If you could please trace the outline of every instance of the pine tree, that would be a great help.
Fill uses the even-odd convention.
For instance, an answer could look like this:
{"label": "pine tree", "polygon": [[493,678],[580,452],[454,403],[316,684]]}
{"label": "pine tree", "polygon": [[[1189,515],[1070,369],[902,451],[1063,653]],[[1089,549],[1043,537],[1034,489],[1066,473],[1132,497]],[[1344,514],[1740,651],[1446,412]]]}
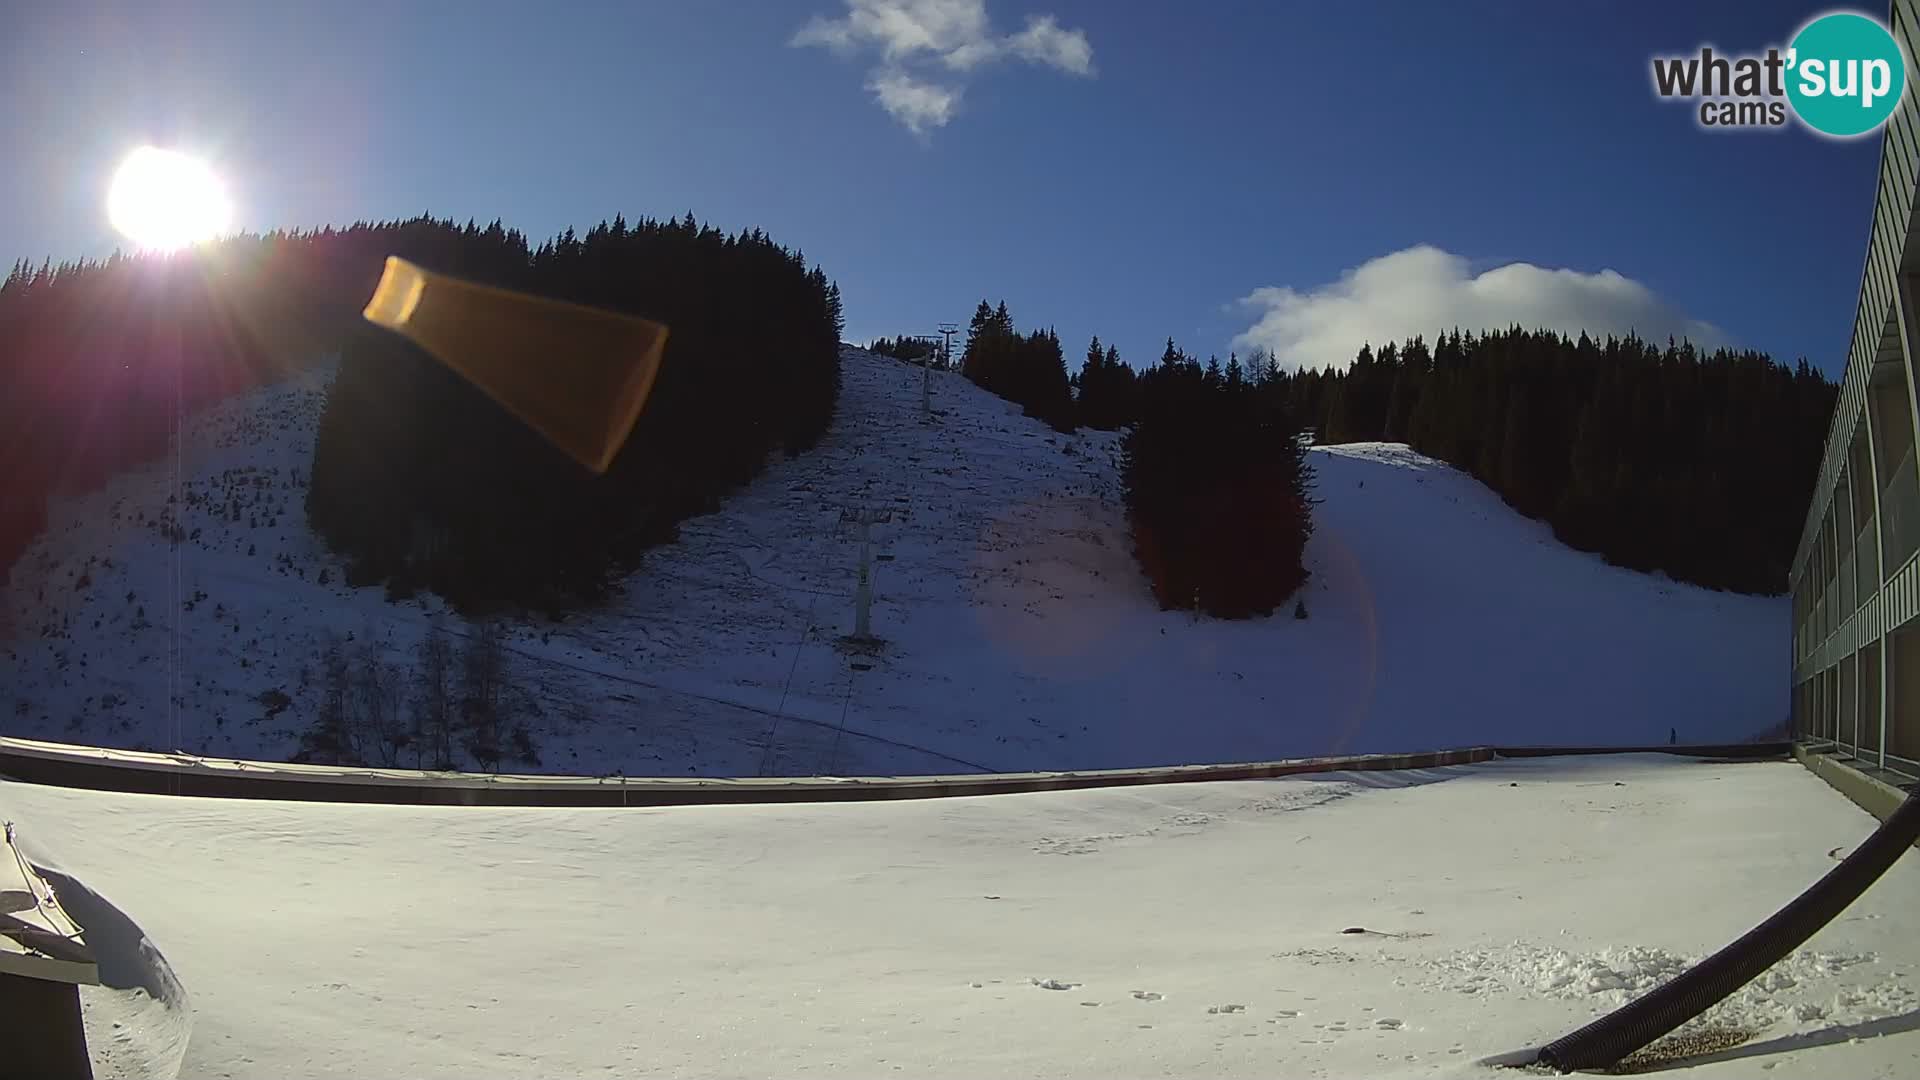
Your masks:
{"label": "pine tree", "polygon": [[1217,617],[1240,618],[1269,614],[1304,582],[1303,552],[1310,531],[1310,475],[1303,444],[1274,399],[1227,388],[1225,377],[1187,360],[1170,341],[1160,365],[1142,376],[1138,418],[1123,440],[1123,487],[1137,557],[1163,608],[1197,609]]}
{"label": "pine tree", "polygon": [[845,323],[840,289],[836,282],[829,284],[827,291],[827,301],[828,317],[833,329],[836,340],[844,334]]}
{"label": "pine tree", "polygon": [[994,312],[986,300],[981,299],[969,324],[963,355],[972,355],[982,337],[990,333],[994,324]]}

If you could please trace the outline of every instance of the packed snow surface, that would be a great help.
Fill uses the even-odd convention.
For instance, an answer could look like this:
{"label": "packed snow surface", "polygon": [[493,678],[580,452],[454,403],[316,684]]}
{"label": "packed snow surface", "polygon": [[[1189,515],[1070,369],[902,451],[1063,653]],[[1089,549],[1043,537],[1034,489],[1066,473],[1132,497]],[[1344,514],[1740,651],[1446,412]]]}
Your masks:
{"label": "packed snow surface", "polygon": [[[540,759],[507,764],[512,770],[637,775],[905,774],[1144,766],[1493,744],[1700,743],[1748,738],[1784,720],[1789,641],[1787,601],[1716,593],[1625,570],[1567,548],[1469,477],[1396,444],[1361,444],[1313,450],[1318,494],[1303,621],[1287,606],[1272,618],[1227,624],[1159,610],[1130,553],[1113,433],[1058,434],[953,374],[934,374],[933,417],[920,414],[920,369],[848,348],[837,419],[819,448],[769,469],[649,557],[608,608],[554,623],[532,618],[511,628],[513,676],[540,708],[527,722]],[[0,735],[284,761],[318,710],[322,649],[331,632],[402,680],[430,619],[466,632],[433,598],[389,602],[380,588],[347,588],[343,567],[307,529],[301,500],[329,372],[325,367],[193,417],[178,456],[120,476],[104,490],[58,501],[49,531],[13,570],[0,646]],[[872,530],[875,655],[848,653],[860,543],[843,510],[891,510]]]}
{"label": "packed snow surface", "polygon": [[[185,1077],[438,1078],[873,1076],[1475,1078],[1506,1077],[1475,1062],[1551,1040],[1650,988],[1742,933],[1798,893],[1873,829],[1875,822],[1799,766],[1634,757],[1517,760],[1433,770],[883,803],[582,810],[297,804],[108,794],[0,783],[0,816],[18,820],[24,844],[135,919],[193,997]],[[1702,1078],[1905,1078],[1920,1075],[1920,856],[1911,854],[1801,949],[1687,1030],[1740,1030],[1746,1040],[1687,1069]]]}

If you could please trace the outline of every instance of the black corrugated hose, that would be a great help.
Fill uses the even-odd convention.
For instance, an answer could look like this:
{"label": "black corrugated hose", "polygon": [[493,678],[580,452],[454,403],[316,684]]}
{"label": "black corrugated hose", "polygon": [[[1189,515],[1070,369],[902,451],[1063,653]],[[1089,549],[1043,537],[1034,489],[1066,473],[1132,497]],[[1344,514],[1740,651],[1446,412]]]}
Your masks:
{"label": "black corrugated hose", "polygon": [[1920,838],[1920,788],[1916,788],[1873,834],[1835,868],[1763,923],[1669,982],[1617,1010],[1541,1048],[1534,1063],[1565,1072],[1609,1067],[1697,1016],[1747,983],[1799,946],[1849,906]]}

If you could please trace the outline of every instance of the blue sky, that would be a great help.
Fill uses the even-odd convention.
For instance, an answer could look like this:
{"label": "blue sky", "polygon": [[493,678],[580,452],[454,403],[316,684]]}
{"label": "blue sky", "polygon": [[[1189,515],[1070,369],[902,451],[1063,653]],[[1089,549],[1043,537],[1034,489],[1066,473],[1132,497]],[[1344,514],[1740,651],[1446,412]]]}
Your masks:
{"label": "blue sky", "polygon": [[[840,0],[633,0],[623,3],[133,4],[67,1],[10,11],[0,51],[0,257],[67,258],[112,250],[103,192],[116,160],[144,141],[193,150],[215,160],[249,229],[404,216],[502,217],[537,237],[613,215],[694,213],[728,228],[758,225],[826,267],[846,294],[849,338],[931,330],[939,320],[965,321],[979,298],[1006,299],[1020,325],[1052,324],[1073,351],[1093,332],[1147,363],[1169,334],[1200,354],[1274,340],[1305,361],[1351,336],[1397,334],[1399,321],[1618,320],[1678,327],[1838,370],[1847,341],[1871,212],[1878,137],[1840,143],[1788,129],[1714,134],[1698,129],[1687,106],[1654,99],[1647,67],[1652,54],[1779,45],[1824,5],[1755,2],[1421,2],[877,0]],[[1518,261],[1569,274],[1483,271]]]}

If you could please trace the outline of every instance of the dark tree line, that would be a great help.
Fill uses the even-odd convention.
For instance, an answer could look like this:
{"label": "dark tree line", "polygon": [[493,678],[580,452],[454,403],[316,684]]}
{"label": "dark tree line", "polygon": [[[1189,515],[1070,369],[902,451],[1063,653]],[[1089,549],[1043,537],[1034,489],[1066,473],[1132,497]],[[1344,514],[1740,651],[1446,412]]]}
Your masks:
{"label": "dark tree line", "polygon": [[[390,579],[400,591],[431,582],[467,603],[594,595],[612,567],[672,533],[672,524],[756,472],[771,447],[802,451],[824,431],[837,397],[840,300],[837,286],[758,230],[728,236],[689,217],[679,221],[602,224],[583,237],[570,231],[534,249],[517,229],[427,218],[234,237],[188,252],[14,268],[0,284],[0,577],[44,526],[50,495],[81,490],[165,452],[180,417],[331,353],[342,355],[341,373],[327,404],[309,492],[309,514],[334,546],[355,556],[363,580]],[[672,327],[663,370],[629,447],[608,477],[588,478],[419,351],[359,318],[389,254],[467,278],[656,317]]]}
{"label": "dark tree line", "polygon": [[1069,378],[1057,335],[1051,329],[1019,334],[1004,302],[995,307],[982,300],[972,318],[960,367],[966,377],[1064,433],[1082,426],[1108,430],[1130,427],[1122,442],[1124,491],[1135,554],[1161,606],[1235,619],[1270,614],[1305,583],[1304,549],[1311,532],[1311,476],[1304,444],[1269,369],[1249,372],[1233,357],[1224,368],[1216,359],[1204,366],[1176,348],[1170,339],[1158,366],[1137,374],[1116,349],[1092,338],[1079,371]]}
{"label": "dark tree line", "polygon": [[1076,429],[1075,402],[1058,335],[1051,330],[1034,330],[1025,335],[1018,333],[1004,301],[995,309],[982,299],[970,323],[960,371],[976,385],[1023,407],[1025,414],[1041,420],[1063,433]]}
{"label": "dark tree line", "polygon": [[934,341],[903,335],[896,338],[877,337],[866,349],[870,352],[917,364],[926,358],[935,369],[942,367],[939,345]]}
{"label": "dark tree line", "polygon": [[55,494],[89,490],[121,470],[164,454],[180,415],[286,373],[335,348],[377,282],[392,226],[361,225],[342,230],[236,236],[191,253],[129,256],[64,263],[15,264],[0,286],[0,578],[45,524],[47,499]]}
{"label": "dark tree line", "polygon": [[1326,442],[1397,441],[1465,470],[1497,492],[1520,513],[1546,521],[1564,542],[1622,566],[1714,588],[1765,595],[1783,592],[1836,396],[1836,386],[1803,360],[1791,368],[1754,351],[1702,351],[1685,342],[1660,348],[1634,337],[1595,339],[1514,328],[1477,335],[1458,332],[1362,349],[1348,371],[1290,372],[1268,382],[1292,414]]}
{"label": "dark tree line", "polygon": [[838,287],[758,230],[731,234],[685,219],[603,222],[581,236],[571,230],[531,251],[519,235],[429,221],[395,240],[395,254],[460,277],[659,320],[671,328],[662,370],[628,443],[602,477],[581,468],[459,377],[398,336],[367,326],[350,334],[320,423],[307,502],[309,520],[333,549],[352,558],[354,583],[386,582],[393,593],[428,587],[471,612],[530,606],[555,613],[597,599],[653,545],[673,539],[679,520],[715,509],[721,496],[757,475],[773,450],[795,455],[813,446],[831,420],[838,389],[841,316]]}
{"label": "dark tree line", "polygon": [[969,379],[1065,433],[1084,426],[1107,430],[1129,427],[1122,444],[1124,490],[1135,554],[1163,609],[1195,610],[1221,619],[1269,615],[1305,584],[1304,549],[1311,532],[1311,470],[1286,396],[1271,365],[1249,370],[1234,356],[1224,367],[1214,358],[1204,365],[1177,349],[1171,339],[1158,365],[1139,374],[1097,336],[1090,341],[1079,371],[1069,379],[1057,335],[1049,329],[1019,334],[1003,301],[996,309],[983,300],[971,320],[961,369]]}
{"label": "dark tree line", "polygon": [[1169,342],[1161,361],[1130,384],[1138,412],[1123,441],[1123,482],[1136,555],[1163,609],[1192,609],[1225,619],[1269,615],[1305,583],[1304,550],[1311,533],[1311,473],[1304,445],[1278,394],[1267,392],[1265,378],[1250,378],[1235,358],[1224,368],[1215,360],[1204,367]]}

